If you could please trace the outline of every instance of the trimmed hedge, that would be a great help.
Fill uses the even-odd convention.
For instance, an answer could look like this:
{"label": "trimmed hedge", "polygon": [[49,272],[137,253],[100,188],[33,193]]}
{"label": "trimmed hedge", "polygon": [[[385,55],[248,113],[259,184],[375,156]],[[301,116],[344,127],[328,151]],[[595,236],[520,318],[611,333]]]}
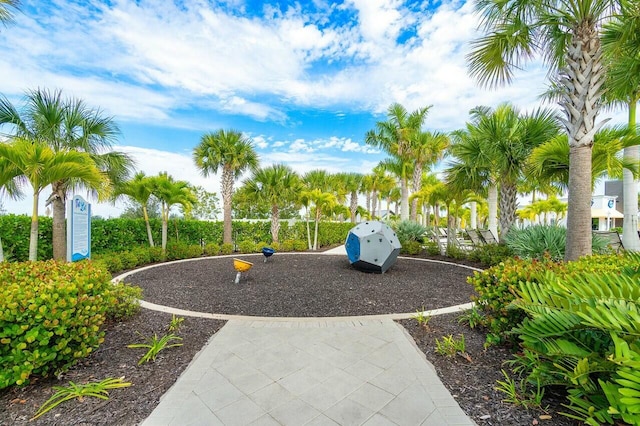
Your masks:
{"label": "trimmed hedge", "polygon": [[110,274],[103,268],[92,262],[62,263],[51,261],[46,262],[0,263],[0,359],[0,389],[15,384],[27,384],[31,375],[36,374],[44,376],[67,369],[79,359],[87,356],[103,342],[104,332],[100,329],[114,300],[110,293]]}
{"label": "trimmed hedge", "polygon": [[[139,246],[148,246],[146,227],[143,219],[128,219],[124,218],[104,219],[98,217],[92,219],[92,254],[129,251]],[[168,243],[191,245],[222,245],[223,222],[171,219],[168,225]],[[9,261],[24,261],[28,259],[30,217],[25,215],[0,215],[0,237]],[[242,241],[251,241],[255,243],[271,243],[270,221],[253,222],[233,221],[233,237],[236,244]],[[318,244],[322,246],[344,243],[348,232],[353,226],[350,222],[320,222],[318,233]],[[52,258],[52,219],[47,217],[40,217],[40,228],[38,248],[38,259],[44,260]],[[279,237],[280,241],[307,241],[306,222],[298,221],[291,226],[286,222],[282,222]],[[161,221],[153,218],[150,222],[155,245],[159,245],[161,238]],[[314,224],[310,222],[311,236],[313,240]],[[297,243],[297,250],[301,249],[300,243]]]}

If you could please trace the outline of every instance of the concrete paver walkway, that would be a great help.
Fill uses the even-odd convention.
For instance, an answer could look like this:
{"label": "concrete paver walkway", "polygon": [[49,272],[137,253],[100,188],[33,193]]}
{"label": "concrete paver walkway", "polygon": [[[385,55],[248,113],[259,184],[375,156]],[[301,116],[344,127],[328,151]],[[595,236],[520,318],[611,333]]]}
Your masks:
{"label": "concrete paver walkway", "polygon": [[475,424],[462,410],[438,378],[433,368],[403,328],[389,319],[328,320],[320,319],[299,319],[271,321],[247,319],[231,319],[199,353],[143,424],[147,426],[168,425],[471,425]]}

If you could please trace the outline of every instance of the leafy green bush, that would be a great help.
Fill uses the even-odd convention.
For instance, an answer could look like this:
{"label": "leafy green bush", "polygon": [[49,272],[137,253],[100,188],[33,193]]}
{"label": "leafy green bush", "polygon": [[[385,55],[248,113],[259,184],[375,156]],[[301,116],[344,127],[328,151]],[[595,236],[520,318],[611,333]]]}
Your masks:
{"label": "leafy green bush", "polygon": [[446,255],[454,259],[467,259],[468,257],[468,252],[459,247],[455,245],[448,245],[446,251]]}
{"label": "leafy green bush", "polygon": [[[20,262],[28,260],[30,233],[31,217],[27,215],[0,215],[0,234],[5,254],[10,254],[11,260]],[[38,244],[37,260],[46,260],[51,258],[53,253],[52,244],[52,219],[42,215],[39,219]]]}
{"label": "leafy green bush", "polygon": [[119,255],[115,253],[102,253],[100,254],[92,255],[92,260],[97,263],[101,263],[111,274],[114,274],[124,270],[124,267],[121,259]]}
{"label": "leafy green bush", "polygon": [[161,262],[165,260],[165,256],[163,252],[161,247],[155,246],[153,247],[148,247],[147,249],[149,253],[151,263],[152,262],[153,263],[157,262]]}
{"label": "leafy green bush", "polygon": [[306,251],[308,248],[307,242],[303,240],[297,239],[293,241],[293,250],[296,251]]}
{"label": "leafy green bush", "polygon": [[139,301],[142,297],[142,289],[137,286],[133,286],[123,283],[114,283],[110,289],[109,294],[112,299],[112,301],[106,312],[107,318],[118,321],[129,318],[137,314],[140,310],[140,306]]}
{"label": "leafy green bush", "polygon": [[247,240],[243,240],[238,243],[238,251],[242,253],[254,253],[256,250],[256,245],[253,241]]}
{"label": "leafy green bush", "polygon": [[496,265],[514,255],[513,254],[510,248],[503,244],[487,244],[476,248],[469,253],[467,257],[469,260],[478,262],[488,266]]}
{"label": "leafy green bush", "polygon": [[0,342],[0,389],[15,384],[25,384],[33,374],[44,375],[65,370],[79,359],[87,356],[103,342],[104,332],[100,330],[111,302],[109,291],[111,285],[109,272],[94,262],[59,263],[52,261],[44,262],[0,263]]}
{"label": "leafy green bush", "polygon": [[[567,229],[565,227],[542,225],[534,225],[522,229],[514,227],[510,230],[505,239],[505,243],[515,255],[524,258],[536,258],[540,259],[546,252],[554,260],[559,261],[564,259]],[[599,237],[594,235],[592,241],[593,253],[604,253],[606,246],[606,241]]]}
{"label": "leafy green bush", "polygon": [[233,253],[234,249],[234,248],[233,244],[227,243],[226,244],[222,244],[220,247],[220,254],[223,255],[229,255]]}
{"label": "leafy green bush", "polygon": [[128,251],[124,251],[119,253],[119,257],[120,257],[122,263],[123,269],[132,269],[139,265],[139,261],[135,253]]}
{"label": "leafy green bush", "polygon": [[186,259],[200,257],[203,251],[201,246],[196,244],[192,245],[187,244],[183,243],[167,243],[166,258],[168,261]]}
{"label": "leafy green bush", "polygon": [[521,283],[540,283],[545,272],[550,271],[561,277],[582,273],[601,273],[616,272],[621,268],[634,263],[631,257],[626,254],[618,254],[596,255],[584,257],[574,262],[555,262],[549,256],[545,256],[541,259],[527,259],[511,258],[482,272],[474,272],[473,276],[468,278],[468,282],[473,285],[477,295],[472,298],[483,312],[483,320],[481,325],[488,329],[487,344],[510,342],[516,342],[515,336],[510,333],[511,329],[519,325],[526,316],[524,312],[512,303],[515,298],[515,293]]}
{"label": "leafy green bush", "polygon": [[413,240],[409,240],[401,244],[403,245],[402,246],[400,250],[400,254],[416,255],[420,254],[422,250],[422,245],[420,242]]}
{"label": "leafy green bush", "polygon": [[636,425],[640,424],[640,288],[635,278],[640,270],[640,253],[627,256],[627,265],[620,271],[583,271],[560,275],[548,272],[539,283],[526,282],[519,285],[516,304],[530,315],[514,332],[520,336],[525,353],[518,358],[527,358],[518,365],[529,367],[526,372],[529,381],[537,386],[561,385],[567,388],[570,412],[565,415],[590,425],[629,423]]}
{"label": "leafy green bush", "polygon": [[256,242],[254,252],[259,253],[261,253],[262,252],[262,248],[266,247],[270,247],[270,245],[263,241],[261,241],[257,243]]}
{"label": "leafy green bush", "polygon": [[440,248],[438,244],[434,241],[428,240],[423,243],[423,246],[425,250],[428,255],[440,255]]}
{"label": "leafy green bush", "polygon": [[204,248],[204,254],[208,256],[214,256],[219,254],[220,252],[220,247],[218,244],[212,243],[207,243]]}
{"label": "leafy green bush", "polygon": [[144,265],[148,264],[152,262],[152,258],[150,250],[150,247],[136,247],[131,250],[131,251],[136,257],[138,261],[137,266]]}
{"label": "leafy green bush", "polygon": [[289,239],[281,242],[280,247],[280,251],[287,252],[293,251],[294,249],[294,240]]}

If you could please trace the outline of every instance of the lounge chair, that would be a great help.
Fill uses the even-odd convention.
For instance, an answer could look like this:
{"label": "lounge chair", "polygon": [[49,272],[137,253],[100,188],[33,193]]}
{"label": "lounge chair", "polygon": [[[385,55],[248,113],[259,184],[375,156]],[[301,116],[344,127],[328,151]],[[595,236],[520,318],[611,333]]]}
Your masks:
{"label": "lounge chair", "polygon": [[482,238],[477,229],[468,229],[467,228],[466,233],[469,239],[472,243],[474,247],[479,247],[485,244],[485,242]]}
{"label": "lounge chair", "polygon": [[481,236],[487,245],[488,244],[498,244],[498,240],[497,239],[494,235],[491,230],[487,229],[485,229],[479,231]]}
{"label": "lounge chair", "polygon": [[614,231],[593,231],[593,234],[598,236],[606,241],[607,241],[607,246],[613,250],[617,252],[624,248],[621,238],[618,232]]}

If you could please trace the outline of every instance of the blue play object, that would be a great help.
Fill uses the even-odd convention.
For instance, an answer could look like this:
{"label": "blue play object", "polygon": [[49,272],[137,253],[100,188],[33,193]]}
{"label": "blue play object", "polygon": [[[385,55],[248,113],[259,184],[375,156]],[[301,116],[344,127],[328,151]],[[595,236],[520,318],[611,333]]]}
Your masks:
{"label": "blue play object", "polygon": [[265,256],[264,262],[266,263],[268,258],[272,256],[275,252],[276,251],[272,248],[268,247],[263,247],[261,250],[263,255]]}
{"label": "blue play object", "polygon": [[367,221],[359,224],[350,230],[346,238],[345,247],[349,261],[357,269],[367,272],[384,273],[397,261],[397,257],[401,249],[401,245],[394,231],[387,225],[378,221]]}

